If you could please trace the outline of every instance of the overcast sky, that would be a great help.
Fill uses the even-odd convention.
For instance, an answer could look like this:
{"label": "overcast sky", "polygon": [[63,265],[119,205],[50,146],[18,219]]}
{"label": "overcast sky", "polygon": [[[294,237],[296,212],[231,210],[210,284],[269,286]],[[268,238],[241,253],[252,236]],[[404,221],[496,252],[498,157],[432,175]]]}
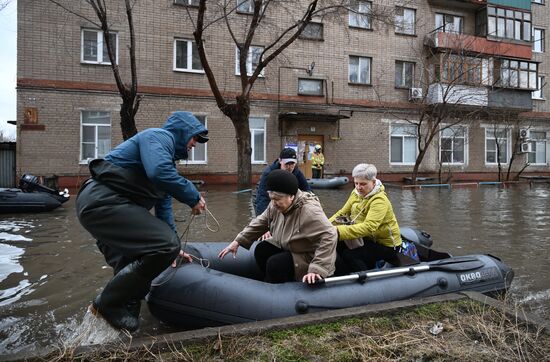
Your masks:
{"label": "overcast sky", "polygon": [[11,0],[7,7],[0,11],[0,130],[10,131],[12,127],[6,130],[6,120],[16,120],[16,46],[17,24],[17,0]]}

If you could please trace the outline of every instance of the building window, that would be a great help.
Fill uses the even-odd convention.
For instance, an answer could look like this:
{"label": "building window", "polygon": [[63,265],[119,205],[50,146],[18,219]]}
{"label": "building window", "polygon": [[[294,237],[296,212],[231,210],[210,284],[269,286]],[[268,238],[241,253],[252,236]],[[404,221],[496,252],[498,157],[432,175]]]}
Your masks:
{"label": "building window", "polygon": [[199,4],[199,0],[174,0],[174,3],[179,5],[194,6],[198,6]]}
{"label": "building window", "polygon": [[252,14],[254,13],[254,0],[236,0],[237,2],[237,12],[239,13]]}
{"label": "building window", "polygon": [[414,125],[391,125],[390,152],[391,152],[390,161],[393,164],[414,164],[416,160],[417,140],[417,127]]}
{"label": "building window", "polygon": [[545,30],[543,29],[537,28],[533,28],[533,52],[541,53],[545,52]]}
{"label": "building window", "polygon": [[400,88],[410,88],[413,86],[414,72],[414,63],[410,62],[402,61],[395,61],[395,87]]}
{"label": "building window", "polygon": [[497,8],[492,6],[487,6],[487,12],[488,16],[487,21],[487,35],[495,37],[527,41],[531,42],[531,13],[527,12],[501,8]]}
{"label": "building window", "polygon": [[369,1],[355,1],[350,5],[349,18],[349,26],[352,27],[367,29],[371,29],[371,21],[369,15],[371,11],[372,3]]}
{"label": "building window", "polygon": [[532,3],[544,5],[545,4],[545,0],[532,0]]}
{"label": "building window", "polygon": [[81,111],[81,148],[80,161],[86,161],[90,159],[102,158],[106,156],[111,149],[111,116],[110,112],[96,111]]}
{"label": "building window", "polygon": [[535,165],[547,165],[547,160],[546,153],[547,155],[546,146],[546,132],[542,131],[537,131],[529,130],[529,138],[532,145],[532,151],[528,155],[528,163]]}
{"label": "building window", "polygon": [[[486,151],[485,164],[497,164],[497,156],[499,164],[505,164],[508,162],[509,144],[510,144],[508,135],[509,133],[507,129],[499,129],[493,127],[485,130],[485,141]],[[497,148],[497,143],[498,145],[498,151]]]}
{"label": "building window", "polygon": [[319,40],[323,40],[323,25],[322,23],[318,23],[310,22],[305,27],[300,35],[300,38],[303,39]]}
{"label": "building window", "polygon": [[350,56],[349,59],[349,69],[348,67],[349,75],[349,82],[356,84],[371,84],[371,66],[372,58],[368,57]]}
{"label": "building window", "polygon": [[450,54],[445,54],[441,56],[440,79],[443,82],[455,84],[467,84],[478,85],[482,83],[482,70],[483,66],[482,59],[473,57],[461,56]]}
{"label": "building window", "polygon": [[254,164],[265,163],[266,159],[265,155],[266,153],[265,147],[266,145],[265,118],[251,117],[249,119],[249,125],[251,136],[252,160],[250,161]]}
{"label": "building window", "polygon": [[[81,62],[85,63],[102,64],[111,65],[107,49],[107,45],[104,41],[103,31],[87,29],[82,29],[81,38]],[[109,38],[115,55],[116,62],[118,65],[118,34],[115,32],[110,32]]]}
{"label": "building window", "polygon": [[310,95],[321,96],[324,94],[323,89],[323,81],[318,79],[304,79],[300,78],[298,81],[298,95]]}
{"label": "building window", "polygon": [[443,164],[464,164],[465,162],[466,128],[459,126],[454,126],[443,129],[440,133],[440,159]]}
{"label": "building window", "polygon": [[497,85],[504,87],[536,90],[538,88],[537,81],[537,63],[531,62],[513,60],[501,59],[500,62],[496,61],[495,64],[495,70],[496,74],[501,74]]}
{"label": "building window", "polygon": [[545,77],[543,76],[538,76],[537,90],[533,91],[532,94],[532,99],[538,99],[542,100],[545,99],[544,96],[544,92],[543,92],[545,84]]}
{"label": "building window", "polygon": [[203,68],[199,56],[196,44],[197,43],[191,40],[179,39],[175,39],[174,44],[174,70],[177,71],[195,72],[204,73]]}
{"label": "building window", "polygon": [[415,35],[416,10],[408,8],[400,7],[396,7],[395,22],[395,32],[400,34]]}
{"label": "building window", "polygon": [[450,33],[463,33],[463,17],[447,14],[436,13],[435,18],[435,31]]}
{"label": "building window", "polygon": [[[183,161],[192,164],[207,164],[207,143],[196,143],[195,147],[192,148],[189,152],[187,161]],[[201,115],[193,114],[207,129],[207,118],[205,115]]]}
{"label": "building window", "polygon": [[[260,62],[262,53],[264,48],[257,46],[250,46],[249,49],[246,61],[246,65],[247,75],[251,76],[257,67]],[[239,60],[240,52],[239,48],[236,48],[236,67],[235,69],[236,75],[240,75]],[[263,76],[263,68],[262,70],[259,76]]]}

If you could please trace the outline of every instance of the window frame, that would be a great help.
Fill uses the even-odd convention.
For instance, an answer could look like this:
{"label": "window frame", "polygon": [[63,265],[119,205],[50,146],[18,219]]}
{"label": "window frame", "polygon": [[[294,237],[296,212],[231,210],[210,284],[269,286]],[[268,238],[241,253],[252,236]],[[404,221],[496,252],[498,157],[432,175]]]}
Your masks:
{"label": "window frame", "polygon": [[[390,124],[389,137],[389,161],[390,165],[403,166],[411,166],[415,164],[418,153],[418,130],[417,126],[413,124],[398,123]],[[401,145],[401,161],[392,161],[392,147],[394,139],[400,139]],[[405,139],[412,139],[414,142],[414,154],[413,161],[405,161],[406,155]],[[412,132],[408,133],[407,132],[399,133],[393,133],[394,128],[410,128],[410,129],[414,128],[414,136]]]}
{"label": "window frame", "polygon": [[[532,18],[531,12],[517,9],[508,9],[490,5],[486,7],[487,22],[485,32],[488,38],[509,39],[519,41],[531,42]],[[519,35],[515,34],[519,32]],[[510,37],[510,32],[512,33]]]}
{"label": "window frame", "polygon": [[[535,166],[548,166],[548,149],[547,145],[548,133],[547,131],[534,129],[529,129],[528,134],[529,141],[532,145],[533,152],[528,153],[527,157],[527,161],[530,165]],[[543,156],[544,158],[543,162],[537,162],[537,148],[542,145],[544,149]],[[538,138],[532,139],[532,133],[539,133],[544,134],[544,138]],[[533,157],[534,157],[534,161],[531,161]]]}
{"label": "window frame", "polygon": [[[435,14],[435,31],[440,32],[449,33],[453,33],[462,34],[464,30],[464,16],[461,16],[452,14],[437,12]],[[455,31],[450,29],[448,31],[447,26],[448,25],[452,23],[450,23],[446,22],[446,17],[453,17],[453,20],[457,18],[461,20],[460,23],[460,27],[459,31]],[[438,16],[442,16],[442,25],[438,27]],[[452,24],[454,26],[454,20]]]}
{"label": "window frame", "polygon": [[[324,96],[324,80],[322,79],[310,78],[298,78],[298,83],[297,81],[298,88],[297,93],[298,95],[307,96]],[[315,82],[319,84],[319,92],[313,93],[315,92],[310,92],[306,90],[304,91],[300,85],[304,82]]]}
{"label": "window frame", "polygon": [[537,90],[532,91],[532,96],[531,98],[535,100],[543,100],[547,99],[544,96],[545,76],[543,75],[538,75],[537,78]]}
{"label": "window frame", "polygon": [[[439,135],[439,159],[442,165],[451,166],[462,166],[468,164],[468,150],[467,146],[468,142],[468,127],[464,126],[457,125],[453,126],[447,126],[440,130]],[[462,153],[463,162],[454,162],[455,156],[455,139],[463,139],[462,149]],[[443,161],[443,139],[451,139],[451,149],[444,151],[450,152],[450,156],[451,162],[447,162]],[[454,132],[452,136],[445,136],[443,132],[448,131]],[[457,131],[462,132],[462,135],[457,135]]]}
{"label": "window frame", "polygon": [[[255,67],[253,70],[253,58],[252,60],[253,49],[256,49],[261,50],[260,57],[260,62],[261,60],[261,55],[264,51],[264,47],[260,46],[250,45],[248,51],[246,63],[247,72],[247,76],[252,76],[255,70]],[[235,74],[236,76],[240,76],[239,60],[239,55],[240,51],[239,47],[236,46],[235,57]],[[259,77],[264,77],[264,74],[265,68],[260,72]]]}
{"label": "window frame", "polygon": [[545,5],[545,0],[531,0],[531,3],[542,5]]}
{"label": "window frame", "polygon": [[[538,86],[538,63],[534,62],[503,58],[496,58],[494,65],[495,79],[497,79],[496,85],[500,87],[515,89],[536,90]],[[521,87],[523,77],[527,82],[527,87]],[[513,84],[515,78],[516,85]]]}
{"label": "window frame", "polygon": [[[204,143],[199,143],[197,142],[195,146],[188,153],[188,160],[180,160],[180,163],[183,163],[197,165],[204,165],[208,164],[208,142]],[[208,128],[208,117],[206,114],[196,113],[192,114],[204,125],[207,130]],[[195,160],[195,152],[198,147],[204,148],[204,160]]]}
{"label": "window frame", "polygon": [[[324,24],[321,22],[309,22],[303,30],[299,36],[300,39],[305,40],[313,40],[320,41],[324,40]],[[320,26],[316,29],[320,29],[320,36],[316,36],[312,33],[310,34],[306,34],[306,31],[308,28],[313,26]]]}
{"label": "window frame", "polygon": [[[251,146],[252,150],[251,157],[251,164],[266,164],[266,146],[267,134],[266,129],[267,117],[255,117],[250,116],[249,119],[249,128],[251,135]],[[263,159],[259,160],[255,160],[255,151],[256,147],[255,143],[255,136],[256,132],[263,132],[263,147],[262,151],[263,155]],[[263,128],[253,128],[252,125],[251,119],[257,119],[263,121]]]}
{"label": "window frame", "polygon": [[[533,44],[532,51],[535,53],[542,54],[540,53],[545,53],[545,29],[543,28],[533,27],[532,32],[532,38]],[[538,30],[541,33],[540,38],[537,40],[535,35]],[[540,49],[537,49],[537,44],[539,44]]]}
{"label": "window frame", "polygon": [[177,5],[187,6],[192,7],[198,7],[199,5],[199,0],[174,0],[174,4]]}
{"label": "window frame", "polygon": [[[87,164],[89,160],[98,158],[103,157],[111,151],[112,147],[112,116],[110,111],[82,110],[80,112],[80,141],[79,160],[79,164]],[[94,157],[90,157],[84,158],[84,144],[93,144],[90,142],[84,142],[83,138],[84,134],[84,127],[88,127],[93,128],[94,132],[94,139],[93,143],[94,147]],[[108,128],[109,132],[108,146],[108,150],[102,155],[99,154],[99,128],[101,127]],[[90,122],[84,122],[85,116],[84,118],[85,113],[93,117],[94,113],[98,116],[102,113],[105,114],[102,116],[109,118],[109,124],[104,123]]]}
{"label": "window frame", "polygon": [[[414,83],[415,75],[415,62],[406,61],[402,60],[395,60],[395,69],[394,82],[395,88],[409,89],[409,88],[413,87]],[[407,79],[406,74],[406,66],[404,66],[408,64],[411,65],[412,73],[410,76],[410,84],[407,84],[406,79]],[[402,84],[397,85],[398,64],[401,64],[401,74]]]}
{"label": "window frame", "polygon": [[[349,11],[348,16],[348,26],[351,28],[372,30],[372,21],[371,17],[372,5],[372,1],[363,1],[359,0],[354,2],[351,6],[356,11]],[[360,9],[365,6],[368,9]]]}
{"label": "window frame", "polygon": [[[192,69],[193,59],[193,48],[197,49],[196,48],[196,44],[194,48],[193,45],[197,43],[193,40],[184,38],[174,38],[173,55],[173,71],[177,72],[196,73],[204,74],[204,70],[201,63],[201,69]],[[186,62],[188,66],[191,65],[191,68],[177,68],[177,49],[178,43],[182,43],[185,42],[187,50],[187,58]],[[200,57],[199,60],[200,63]],[[198,52],[197,55],[198,57]]]}
{"label": "window frame", "polygon": [[[372,66],[373,58],[367,56],[349,55],[348,60],[348,83],[355,85],[372,85]],[[361,66],[362,60],[366,60],[368,64],[368,80],[362,82],[360,78],[361,72]],[[358,58],[357,71],[357,81],[353,81],[351,78],[351,62],[352,58]]]}
{"label": "window frame", "polygon": [[[506,133],[505,137],[499,137],[495,138],[494,136],[495,130],[494,126],[485,128],[485,138],[484,142],[485,152],[484,161],[486,166],[494,166],[498,165],[498,160],[496,152],[497,152],[496,147],[497,140],[502,140],[503,138],[506,142],[505,147],[506,155],[505,153],[506,162],[500,162],[501,165],[508,165],[510,160],[511,150],[511,133],[509,129],[505,128],[496,128],[496,132],[505,131]],[[495,162],[488,162],[488,140],[495,140],[495,150],[489,151],[495,153]],[[492,133],[488,138],[488,132]]]}
{"label": "window frame", "polygon": [[[416,13],[416,9],[402,6],[396,6],[395,19],[395,33],[401,35],[416,36],[416,20],[417,22]],[[405,14],[408,11],[412,12],[413,16],[412,23],[406,23],[405,20],[406,17]],[[408,32],[407,26],[412,26],[412,32]],[[403,14],[398,16],[398,12],[402,10]]]}
{"label": "window frame", "polygon": [[[81,63],[88,64],[111,65],[108,54],[104,54],[104,40],[103,31],[98,29],[86,28],[81,28],[81,52],[80,59]],[[85,32],[94,32],[96,35],[96,43],[95,43],[97,52],[95,61],[85,59],[85,41],[84,36]],[[114,31],[110,31],[110,35],[115,37],[115,61],[117,65],[119,62],[119,39],[118,32]],[[102,61],[106,56],[109,61]]]}

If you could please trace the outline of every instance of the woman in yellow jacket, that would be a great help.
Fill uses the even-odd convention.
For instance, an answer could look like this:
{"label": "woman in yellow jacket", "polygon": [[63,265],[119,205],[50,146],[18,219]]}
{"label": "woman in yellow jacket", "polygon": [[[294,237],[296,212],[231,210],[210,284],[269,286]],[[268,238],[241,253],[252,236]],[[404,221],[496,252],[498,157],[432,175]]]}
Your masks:
{"label": "woman in yellow jacket", "polygon": [[[349,225],[341,224],[336,226],[338,233],[339,249],[345,266],[339,263],[342,268],[346,266],[353,271],[367,270],[374,268],[377,260],[394,261],[401,248],[402,241],[398,224],[391,204],[385,192],[381,181],[376,178],[377,171],[374,165],[364,163],[356,165],[352,172],[355,187],[344,206],[328,220],[335,223],[343,216],[347,216],[351,222]],[[342,274],[343,270],[337,273]]]}

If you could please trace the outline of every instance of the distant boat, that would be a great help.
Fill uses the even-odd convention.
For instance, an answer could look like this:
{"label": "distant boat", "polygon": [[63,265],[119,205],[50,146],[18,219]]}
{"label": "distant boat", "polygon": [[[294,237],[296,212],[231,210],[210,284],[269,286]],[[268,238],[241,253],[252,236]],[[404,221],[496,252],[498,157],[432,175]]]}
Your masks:
{"label": "distant boat", "polygon": [[23,175],[20,181],[19,188],[0,188],[0,213],[12,213],[39,212],[50,211],[60,206],[65,202],[69,200],[70,196],[67,189],[62,191],[56,190],[40,184],[36,176],[28,175]]}
{"label": "distant boat", "polygon": [[347,184],[350,180],[346,177],[345,177],[339,176],[341,177],[325,178],[320,179],[316,178],[308,179],[307,181],[311,188],[324,189],[326,189],[337,188]]}

